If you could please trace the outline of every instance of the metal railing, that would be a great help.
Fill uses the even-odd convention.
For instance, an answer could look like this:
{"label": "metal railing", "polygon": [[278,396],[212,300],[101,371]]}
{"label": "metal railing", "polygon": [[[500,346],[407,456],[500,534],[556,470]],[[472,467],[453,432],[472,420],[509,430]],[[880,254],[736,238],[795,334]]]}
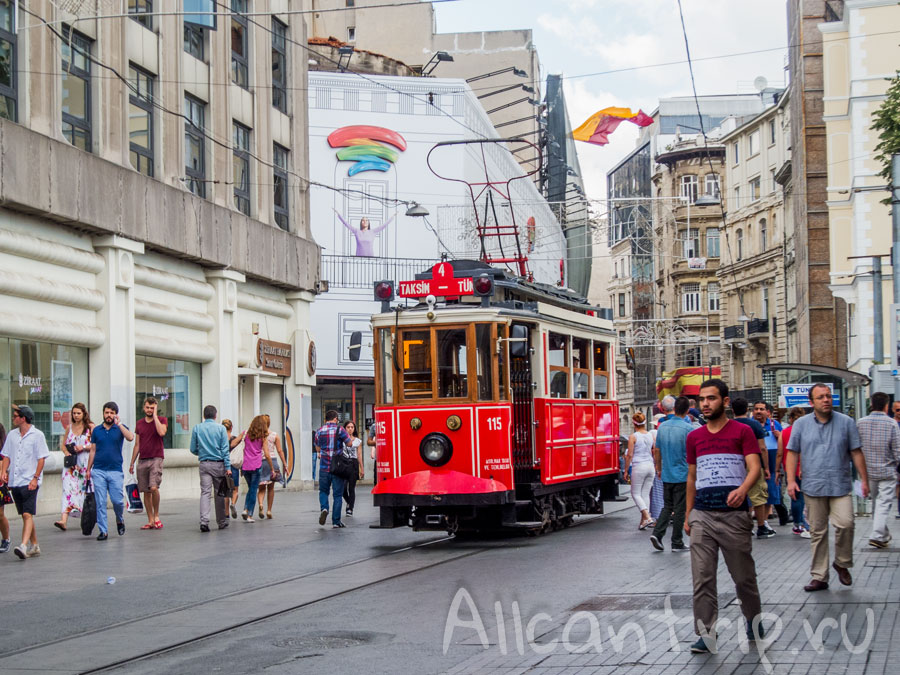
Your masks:
{"label": "metal railing", "polygon": [[733,325],[724,327],[723,332],[723,337],[725,340],[740,339],[744,338],[745,334],[743,325]]}
{"label": "metal railing", "polygon": [[769,323],[768,319],[753,318],[748,325],[748,335],[761,334],[768,334],[769,328]]}
{"label": "metal railing", "polygon": [[321,275],[323,280],[327,280],[330,288],[372,289],[377,281],[386,280],[397,281],[414,279],[416,274],[426,271],[440,260],[423,259],[362,257],[331,255],[322,255]]}

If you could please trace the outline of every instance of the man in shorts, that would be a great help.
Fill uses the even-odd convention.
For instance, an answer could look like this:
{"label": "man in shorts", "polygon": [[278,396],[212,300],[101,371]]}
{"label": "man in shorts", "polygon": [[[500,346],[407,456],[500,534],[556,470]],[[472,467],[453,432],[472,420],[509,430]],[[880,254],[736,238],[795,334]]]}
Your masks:
{"label": "man in shorts", "polygon": [[160,496],[159,491],[163,471],[164,453],[163,440],[167,430],[167,418],[158,415],[158,401],[153,397],[147,397],[143,404],[144,418],[137,421],[135,429],[136,438],[129,471],[135,474],[135,461],[138,460],[136,473],[138,488],[143,494],[145,508],[149,523],[142,526],[141,530],[162,529],[163,525],[159,517]]}
{"label": "man in shorts", "polygon": [[738,397],[731,401],[731,406],[735,416],[733,420],[751,428],[757,440],[762,466],[761,472],[757,481],[751,488],[748,494],[751,506],[757,522],[757,537],[761,539],[774,536],[776,532],[770,528],[766,519],[768,508],[768,490],[767,479],[770,475],[768,460],[768,455],[765,444],[765,432],[761,424],[748,416],[749,403],[746,399]]}
{"label": "man in shorts", "polygon": [[14,502],[18,513],[23,518],[22,544],[14,549],[16,556],[23,560],[41,555],[34,524],[38,490],[41,484],[44,464],[50,453],[43,433],[33,425],[34,413],[29,406],[13,406],[12,421],[16,428],[9,433],[0,452],[0,484],[8,484]]}

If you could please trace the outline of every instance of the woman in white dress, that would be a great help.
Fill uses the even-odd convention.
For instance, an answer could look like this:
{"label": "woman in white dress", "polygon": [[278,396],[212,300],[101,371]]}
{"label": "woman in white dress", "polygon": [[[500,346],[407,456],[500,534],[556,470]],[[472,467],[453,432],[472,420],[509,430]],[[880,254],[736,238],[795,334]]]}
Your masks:
{"label": "woman in white dress", "polygon": [[[653,436],[647,431],[645,416],[639,412],[631,416],[635,431],[629,438],[624,470],[627,478],[631,483],[631,495],[641,514],[639,529],[643,530],[654,523],[649,511],[650,493],[655,475],[655,467],[652,454]],[[628,472],[630,466],[631,470],[630,478]]]}
{"label": "woman in white dress", "polygon": [[79,402],[72,407],[70,414],[70,424],[60,437],[60,449],[65,456],[75,456],[75,463],[74,467],[64,467],[62,473],[61,519],[53,524],[62,531],[67,531],[67,521],[72,511],[81,511],[85,494],[86,482],[85,478],[89,454],[90,435],[94,427],[85,405]]}

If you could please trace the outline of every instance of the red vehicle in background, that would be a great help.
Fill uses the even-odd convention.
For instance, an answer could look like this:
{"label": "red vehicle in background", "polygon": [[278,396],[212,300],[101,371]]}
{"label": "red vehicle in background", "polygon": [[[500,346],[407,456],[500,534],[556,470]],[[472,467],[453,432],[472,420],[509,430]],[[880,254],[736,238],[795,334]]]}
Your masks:
{"label": "red vehicle in background", "polygon": [[[619,474],[618,411],[614,388],[615,335],[611,320],[571,291],[522,280],[480,261],[453,261],[438,264],[412,281],[376,283],[375,297],[382,302],[382,312],[373,317],[376,399],[376,468],[375,505],[380,507],[380,528],[411,526],[415,530],[479,531],[521,528],[535,532],[569,525],[576,514],[603,513],[603,501],[615,499]],[[390,307],[396,293],[419,300],[414,307]]]}

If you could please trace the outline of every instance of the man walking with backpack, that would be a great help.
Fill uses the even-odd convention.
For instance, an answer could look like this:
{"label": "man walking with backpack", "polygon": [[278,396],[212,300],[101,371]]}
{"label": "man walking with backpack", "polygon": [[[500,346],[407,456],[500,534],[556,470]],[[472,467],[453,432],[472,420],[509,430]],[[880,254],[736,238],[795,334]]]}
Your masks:
{"label": "man walking with backpack", "polygon": [[329,511],[329,491],[333,493],[332,516],[333,528],[342,528],[346,526],[341,522],[342,498],[344,487],[344,479],[331,473],[332,456],[337,452],[342,452],[344,447],[352,442],[348,432],[338,424],[339,415],[337,411],[331,410],[325,414],[325,423],[316,434],[316,446],[319,452],[319,494],[320,508],[319,525],[325,525]]}

